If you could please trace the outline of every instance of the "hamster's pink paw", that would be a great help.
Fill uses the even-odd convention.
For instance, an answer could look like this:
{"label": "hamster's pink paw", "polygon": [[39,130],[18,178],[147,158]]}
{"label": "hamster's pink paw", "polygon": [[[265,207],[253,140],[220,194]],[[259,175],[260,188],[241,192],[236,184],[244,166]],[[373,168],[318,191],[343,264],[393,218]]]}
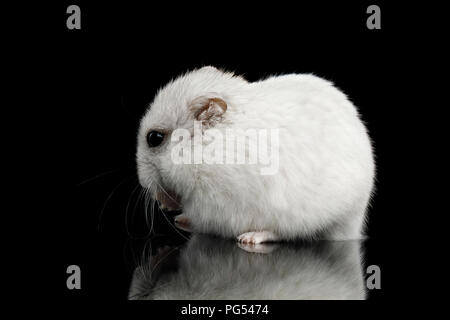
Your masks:
{"label": "hamster's pink paw", "polygon": [[175,222],[175,226],[180,229],[184,231],[191,232],[190,223],[189,219],[184,214],[180,214],[180,215],[175,216],[174,220]]}
{"label": "hamster's pink paw", "polygon": [[278,237],[273,233],[269,231],[262,231],[258,232],[249,232],[242,234],[241,235],[237,237],[237,239],[239,243],[248,244],[259,244],[264,242],[277,241]]}
{"label": "hamster's pink paw", "polygon": [[239,248],[243,249],[243,250],[251,253],[255,253],[268,254],[278,247],[278,244],[270,243],[254,244],[246,243],[246,244],[238,242],[237,244]]}

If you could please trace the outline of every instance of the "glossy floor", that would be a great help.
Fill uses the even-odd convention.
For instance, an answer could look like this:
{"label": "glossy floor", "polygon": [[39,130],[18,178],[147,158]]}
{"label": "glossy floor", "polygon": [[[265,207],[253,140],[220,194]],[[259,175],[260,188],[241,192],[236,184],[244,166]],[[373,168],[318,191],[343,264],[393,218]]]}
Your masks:
{"label": "glossy floor", "polygon": [[185,244],[178,246],[161,246],[140,263],[135,269],[130,286],[129,299],[366,299],[367,295],[365,270],[363,264],[363,244],[358,241],[320,241],[313,243],[272,243],[257,245],[245,245],[229,240],[203,235],[193,234]]}

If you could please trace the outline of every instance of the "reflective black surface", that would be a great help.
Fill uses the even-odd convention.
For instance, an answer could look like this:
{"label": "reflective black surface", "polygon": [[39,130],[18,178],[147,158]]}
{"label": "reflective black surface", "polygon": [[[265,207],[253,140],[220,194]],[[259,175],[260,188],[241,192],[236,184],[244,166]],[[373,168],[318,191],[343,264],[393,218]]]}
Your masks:
{"label": "reflective black surface", "polygon": [[158,248],[154,254],[150,254],[134,271],[129,293],[129,299],[248,299],[252,300],[263,299],[366,299],[365,280],[363,274],[361,241],[319,241],[312,243],[271,243],[256,245],[243,245],[235,241],[204,235],[194,234],[183,246],[165,246]]}

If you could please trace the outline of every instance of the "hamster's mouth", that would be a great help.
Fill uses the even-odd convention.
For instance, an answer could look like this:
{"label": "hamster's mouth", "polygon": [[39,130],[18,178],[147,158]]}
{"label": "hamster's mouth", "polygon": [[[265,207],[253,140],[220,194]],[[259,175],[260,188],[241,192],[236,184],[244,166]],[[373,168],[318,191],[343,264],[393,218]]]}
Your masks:
{"label": "hamster's mouth", "polygon": [[167,191],[163,190],[161,191],[157,191],[156,194],[155,199],[158,201],[160,209],[165,209],[169,211],[172,211],[181,210],[182,206],[181,205],[181,197],[174,192],[172,191]]}

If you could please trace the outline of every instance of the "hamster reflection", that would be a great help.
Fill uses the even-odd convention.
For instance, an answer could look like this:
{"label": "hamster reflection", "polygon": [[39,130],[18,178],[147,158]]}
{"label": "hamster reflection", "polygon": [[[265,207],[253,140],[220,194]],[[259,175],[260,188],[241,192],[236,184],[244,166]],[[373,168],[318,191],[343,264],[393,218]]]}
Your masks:
{"label": "hamster reflection", "polygon": [[268,244],[255,247],[240,247],[233,241],[201,235],[193,235],[186,245],[180,248],[164,248],[145,265],[140,266],[135,270],[129,294],[129,299],[366,299],[361,263],[360,241],[323,241],[312,244]]}

